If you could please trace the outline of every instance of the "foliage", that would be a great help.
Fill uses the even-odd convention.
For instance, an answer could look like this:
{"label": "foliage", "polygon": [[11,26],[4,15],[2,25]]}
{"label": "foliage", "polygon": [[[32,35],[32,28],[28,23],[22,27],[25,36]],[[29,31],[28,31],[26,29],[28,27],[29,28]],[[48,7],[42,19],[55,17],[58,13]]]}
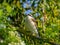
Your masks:
{"label": "foliage", "polygon": [[[34,1],[30,0],[31,5],[30,8],[28,4],[26,7],[25,9],[23,6],[22,6],[25,1],[26,3],[26,0],[20,0],[22,1],[18,0],[0,0],[0,45],[51,45],[60,44],[60,0],[56,1],[58,0],[39,0],[35,1],[35,0]],[[24,25],[24,20],[26,16],[25,11],[27,11],[28,10],[32,10],[32,13],[29,14],[32,14],[34,18],[36,18],[38,24],[37,25],[40,37],[42,38],[40,39],[35,37],[28,32],[27,33]],[[35,5],[36,4],[38,5]]]}

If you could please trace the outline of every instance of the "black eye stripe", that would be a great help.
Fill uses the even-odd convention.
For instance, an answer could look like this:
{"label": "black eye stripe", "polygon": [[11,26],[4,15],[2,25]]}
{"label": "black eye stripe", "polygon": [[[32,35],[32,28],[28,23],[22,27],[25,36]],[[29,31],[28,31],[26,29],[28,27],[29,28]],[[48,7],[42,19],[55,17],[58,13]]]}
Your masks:
{"label": "black eye stripe", "polygon": [[32,17],[32,15],[30,14],[27,15]]}

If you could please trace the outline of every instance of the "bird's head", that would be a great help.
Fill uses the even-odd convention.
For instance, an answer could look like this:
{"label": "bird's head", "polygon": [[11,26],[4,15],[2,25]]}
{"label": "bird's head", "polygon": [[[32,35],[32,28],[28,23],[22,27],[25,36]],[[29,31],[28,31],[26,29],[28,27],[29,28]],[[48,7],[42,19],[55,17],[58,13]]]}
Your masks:
{"label": "bird's head", "polygon": [[31,16],[33,15],[29,14],[26,16],[30,16],[33,17]]}
{"label": "bird's head", "polygon": [[37,22],[35,18],[34,19],[33,15],[29,14],[27,15],[27,19],[28,19],[36,25],[34,26],[37,26]]}

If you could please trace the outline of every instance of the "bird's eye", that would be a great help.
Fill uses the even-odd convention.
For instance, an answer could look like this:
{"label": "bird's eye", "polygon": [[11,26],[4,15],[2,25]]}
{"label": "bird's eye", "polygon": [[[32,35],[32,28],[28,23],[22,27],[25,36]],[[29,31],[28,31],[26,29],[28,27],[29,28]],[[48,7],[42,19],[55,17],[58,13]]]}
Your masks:
{"label": "bird's eye", "polygon": [[31,16],[33,15],[29,14],[27,15]]}

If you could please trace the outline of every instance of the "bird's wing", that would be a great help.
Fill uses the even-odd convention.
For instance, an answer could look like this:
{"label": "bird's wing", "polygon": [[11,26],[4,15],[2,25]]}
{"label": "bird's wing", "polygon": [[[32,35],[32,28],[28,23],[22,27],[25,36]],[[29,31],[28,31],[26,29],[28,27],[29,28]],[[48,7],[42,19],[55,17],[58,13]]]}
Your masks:
{"label": "bird's wing", "polygon": [[33,18],[30,19],[35,23],[35,25],[37,28],[37,21]]}

